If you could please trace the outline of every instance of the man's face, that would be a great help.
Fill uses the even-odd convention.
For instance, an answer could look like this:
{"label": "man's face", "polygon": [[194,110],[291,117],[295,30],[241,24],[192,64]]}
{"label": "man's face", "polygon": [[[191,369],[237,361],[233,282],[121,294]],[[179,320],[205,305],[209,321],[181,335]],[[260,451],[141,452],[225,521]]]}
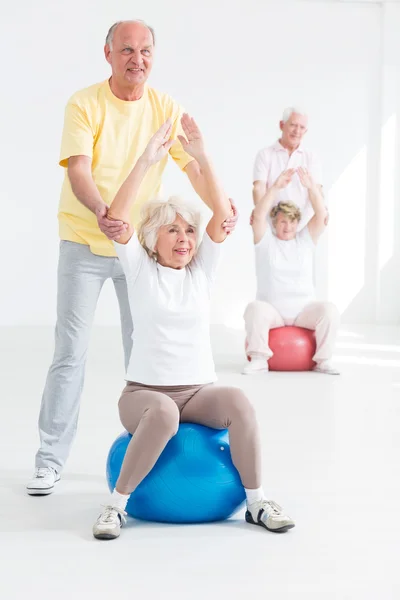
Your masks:
{"label": "man's face", "polygon": [[139,23],[123,23],[116,28],[112,45],[112,50],[107,44],[105,47],[105,53],[106,59],[112,67],[112,77],[120,86],[133,88],[144,84],[150,74],[153,60],[154,48],[152,34],[146,27]]}
{"label": "man's face", "polygon": [[304,115],[301,115],[297,113],[292,113],[292,114],[285,124],[282,120],[280,123],[280,128],[282,132],[282,136],[281,137],[283,145],[288,147],[297,148],[300,144],[303,138],[307,131],[308,118]]}

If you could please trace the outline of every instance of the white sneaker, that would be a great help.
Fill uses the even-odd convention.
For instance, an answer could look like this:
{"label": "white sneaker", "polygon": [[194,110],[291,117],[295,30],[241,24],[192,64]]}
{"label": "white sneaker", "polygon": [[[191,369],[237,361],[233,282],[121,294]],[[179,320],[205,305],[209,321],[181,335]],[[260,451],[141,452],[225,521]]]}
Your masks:
{"label": "white sneaker", "polygon": [[104,511],[100,514],[96,522],[93,527],[93,534],[95,538],[109,540],[119,537],[121,527],[126,524],[126,519],[125,517],[127,513],[119,508],[111,505],[104,506]]}
{"label": "white sneaker", "polygon": [[60,480],[60,476],[54,468],[50,467],[40,467],[36,469],[32,479],[28,483],[26,487],[27,493],[30,495],[46,495],[51,494],[54,490],[55,484]]}
{"label": "white sneaker", "polygon": [[275,501],[269,501],[264,499],[264,500],[257,501],[248,506],[245,516],[245,520],[249,523],[261,526],[273,532],[283,532],[294,527],[295,525],[292,519],[283,513],[282,509]]}
{"label": "white sneaker", "polygon": [[242,374],[249,375],[260,373],[264,373],[269,371],[268,364],[266,358],[261,358],[257,357],[256,359],[255,357],[249,362],[247,362],[242,371]]}
{"label": "white sneaker", "polygon": [[313,371],[325,374],[335,375],[339,375],[341,373],[327,360],[319,362],[314,368]]}

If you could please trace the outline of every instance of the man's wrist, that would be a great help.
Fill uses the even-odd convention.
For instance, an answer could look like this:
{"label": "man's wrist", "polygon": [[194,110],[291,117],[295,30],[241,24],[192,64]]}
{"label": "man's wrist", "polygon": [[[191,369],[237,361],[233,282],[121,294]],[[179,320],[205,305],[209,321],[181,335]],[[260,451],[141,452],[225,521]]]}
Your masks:
{"label": "man's wrist", "polygon": [[93,211],[96,216],[96,217],[101,216],[103,216],[104,212],[107,211],[108,206],[104,203],[99,203],[94,207]]}

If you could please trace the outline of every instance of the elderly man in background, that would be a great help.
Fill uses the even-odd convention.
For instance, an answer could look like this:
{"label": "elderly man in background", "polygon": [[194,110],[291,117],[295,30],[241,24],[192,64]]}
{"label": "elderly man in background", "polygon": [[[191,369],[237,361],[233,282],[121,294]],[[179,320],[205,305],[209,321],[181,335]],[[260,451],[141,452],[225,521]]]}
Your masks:
{"label": "elderly man in background", "polygon": [[[155,46],[154,30],[141,21],[116,22],[108,32],[104,49],[105,57],[111,68],[111,77],[74,94],[67,104],[62,138],[60,162],[65,171],[59,209],[60,253],[58,271],[57,319],[54,358],[48,374],[43,395],[39,419],[40,447],[36,455],[36,471],[26,490],[30,495],[47,495],[53,491],[69,453],[76,432],[89,338],[99,294],[106,279],[113,279],[120,309],[126,367],[129,361],[132,345],[132,324],[125,277],[112,242],[117,239],[127,230],[127,224],[108,218],[108,207],[155,132],[170,118],[172,125],[171,139],[182,133],[180,123],[183,110],[171,97],[148,86],[147,81],[152,69]],[[153,166],[145,176],[130,216],[131,222],[137,227],[142,204],[159,197],[163,172],[169,159],[166,155],[162,161]],[[207,185],[199,164],[177,142],[169,149],[169,154],[182,171],[186,173],[196,193],[207,203]],[[235,227],[236,215],[223,224],[228,234]],[[112,348],[104,348],[105,354],[113,352]]]}
{"label": "elderly man in background", "polygon": [[[256,157],[253,176],[253,197],[254,205],[258,204],[278,178],[283,172],[291,169],[306,168],[322,191],[322,181],[321,166],[315,154],[303,147],[302,142],[308,127],[308,117],[298,108],[290,107],[285,110],[279,125],[282,133],[280,139],[270,146],[259,151]],[[309,199],[308,191],[302,184],[296,172],[287,188],[281,189],[275,200],[275,205],[281,202],[292,202],[298,206],[302,216],[298,228],[298,232],[308,223],[314,213],[312,206]],[[328,212],[324,223],[327,224]]]}

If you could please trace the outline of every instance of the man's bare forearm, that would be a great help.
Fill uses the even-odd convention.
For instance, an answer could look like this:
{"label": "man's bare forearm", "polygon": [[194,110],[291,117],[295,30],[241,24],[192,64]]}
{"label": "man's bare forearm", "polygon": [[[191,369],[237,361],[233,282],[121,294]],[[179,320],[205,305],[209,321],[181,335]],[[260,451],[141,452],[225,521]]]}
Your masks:
{"label": "man's bare forearm", "polygon": [[73,193],[82,204],[92,212],[95,213],[106,205],[101,197],[100,193],[94,181],[91,173],[90,164],[88,161],[74,161],[74,157],[69,160],[68,171],[68,175]]}

